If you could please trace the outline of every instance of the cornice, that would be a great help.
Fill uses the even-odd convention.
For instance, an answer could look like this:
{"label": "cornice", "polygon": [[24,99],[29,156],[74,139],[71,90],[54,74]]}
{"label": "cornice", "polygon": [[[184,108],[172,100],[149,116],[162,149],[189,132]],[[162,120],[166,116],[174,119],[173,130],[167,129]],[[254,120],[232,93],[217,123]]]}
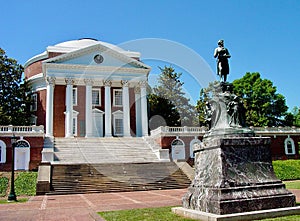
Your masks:
{"label": "cornice", "polygon": [[148,69],[149,69],[150,72],[151,67],[137,60],[127,56],[123,54],[105,46],[100,43],[93,45],[80,49],[64,54],[45,60],[43,63],[49,63],[61,61],[65,60],[79,57],[88,53],[93,52],[99,50],[112,56],[126,63],[131,64],[132,64],[141,68]]}
{"label": "cornice", "polygon": [[104,72],[115,73],[113,72],[120,73],[124,72],[127,73],[139,73],[148,74],[150,71],[150,69],[136,68],[122,67],[102,66],[91,65],[85,66],[87,65],[70,64],[66,64],[48,63],[43,63],[44,71],[46,71],[46,69],[53,69],[62,70],[66,70],[66,72],[70,73],[70,70],[83,71],[81,72],[90,71]]}

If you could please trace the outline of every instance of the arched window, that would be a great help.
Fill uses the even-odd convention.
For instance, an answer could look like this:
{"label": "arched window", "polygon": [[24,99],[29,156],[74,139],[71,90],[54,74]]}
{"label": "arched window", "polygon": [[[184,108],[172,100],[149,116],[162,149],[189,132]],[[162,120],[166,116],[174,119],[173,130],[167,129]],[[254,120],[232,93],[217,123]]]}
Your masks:
{"label": "arched window", "polygon": [[28,141],[21,138],[21,140],[18,140],[16,144],[15,151],[15,170],[27,170],[29,169],[30,155],[30,145]]}
{"label": "arched window", "polygon": [[0,141],[0,163],[5,163],[6,161],[6,145],[1,139]]}
{"label": "arched window", "polygon": [[295,153],[295,146],[294,142],[292,138],[288,137],[289,138],[286,138],[284,143],[285,145],[285,154],[288,155],[294,155]]}
{"label": "arched window", "polygon": [[175,160],[185,160],[185,146],[184,142],[180,139],[177,138],[173,140],[171,144],[172,150],[172,159]]}

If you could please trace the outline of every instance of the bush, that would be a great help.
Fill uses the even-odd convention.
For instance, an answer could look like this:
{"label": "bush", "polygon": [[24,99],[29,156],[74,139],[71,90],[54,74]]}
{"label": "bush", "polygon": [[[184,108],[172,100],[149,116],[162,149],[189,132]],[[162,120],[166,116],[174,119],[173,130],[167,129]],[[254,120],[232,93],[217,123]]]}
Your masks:
{"label": "bush", "polygon": [[7,177],[0,177],[0,197],[2,197],[6,195],[6,189],[7,191],[9,181]]}
{"label": "bush", "polygon": [[300,160],[276,160],[278,161],[273,161],[273,165],[274,171],[278,179],[283,180],[293,180],[300,179]]}
{"label": "bush", "polygon": [[32,196],[36,194],[36,188],[37,172],[24,172],[20,173],[15,181],[15,189],[16,195],[25,195]]}

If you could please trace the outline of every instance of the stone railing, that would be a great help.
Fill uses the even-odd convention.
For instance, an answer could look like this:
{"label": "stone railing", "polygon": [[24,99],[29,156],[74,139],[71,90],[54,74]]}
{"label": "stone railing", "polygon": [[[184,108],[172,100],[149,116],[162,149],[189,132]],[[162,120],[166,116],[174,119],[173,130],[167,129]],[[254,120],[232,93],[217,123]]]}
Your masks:
{"label": "stone railing", "polygon": [[39,126],[15,126],[9,125],[7,126],[0,126],[0,136],[2,137],[15,135],[16,136],[44,136],[44,127],[43,125]]}
{"label": "stone railing", "polygon": [[157,135],[164,136],[170,136],[174,135],[174,136],[178,135],[185,136],[196,136],[200,134],[203,135],[207,130],[207,128],[205,127],[186,127],[188,126],[180,127],[174,127],[163,126],[156,128],[157,129],[151,131],[151,136],[159,136]]}
{"label": "stone railing", "polygon": [[[207,130],[207,128],[205,127],[175,127],[161,126],[151,131],[151,136],[200,136],[198,135],[203,136]],[[285,134],[296,135],[294,134],[300,135],[300,128],[294,127],[249,127],[258,135],[268,135]]]}

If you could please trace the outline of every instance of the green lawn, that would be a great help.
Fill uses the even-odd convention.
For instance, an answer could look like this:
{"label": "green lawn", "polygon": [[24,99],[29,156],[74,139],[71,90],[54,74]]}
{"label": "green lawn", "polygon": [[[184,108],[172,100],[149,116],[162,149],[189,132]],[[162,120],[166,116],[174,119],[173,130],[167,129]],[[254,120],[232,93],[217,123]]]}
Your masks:
{"label": "green lawn", "polygon": [[181,218],[183,217],[178,216],[171,211],[171,207],[163,207],[159,208],[153,208],[141,209],[125,210],[119,211],[99,212],[99,214],[107,221],[142,221],[140,220],[147,221],[191,221],[194,219]]}
{"label": "green lawn", "polygon": [[294,181],[284,181],[284,185],[285,184],[287,189],[300,189],[300,180],[296,180]]}
{"label": "green lawn", "polygon": [[[159,208],[151,208],[143,209],[123,210],[119,211],[99,212],[98,214],[107,221],[194,221],[194,219],[190,219],[181,217],[173,213],[172,214],[171,208],[173,207],[163,207]],[[295,215],[297,216],[292,216],[280,217],[269,219],[263,219],[263,221],[299,221],[300,219],[300,215]]]}

